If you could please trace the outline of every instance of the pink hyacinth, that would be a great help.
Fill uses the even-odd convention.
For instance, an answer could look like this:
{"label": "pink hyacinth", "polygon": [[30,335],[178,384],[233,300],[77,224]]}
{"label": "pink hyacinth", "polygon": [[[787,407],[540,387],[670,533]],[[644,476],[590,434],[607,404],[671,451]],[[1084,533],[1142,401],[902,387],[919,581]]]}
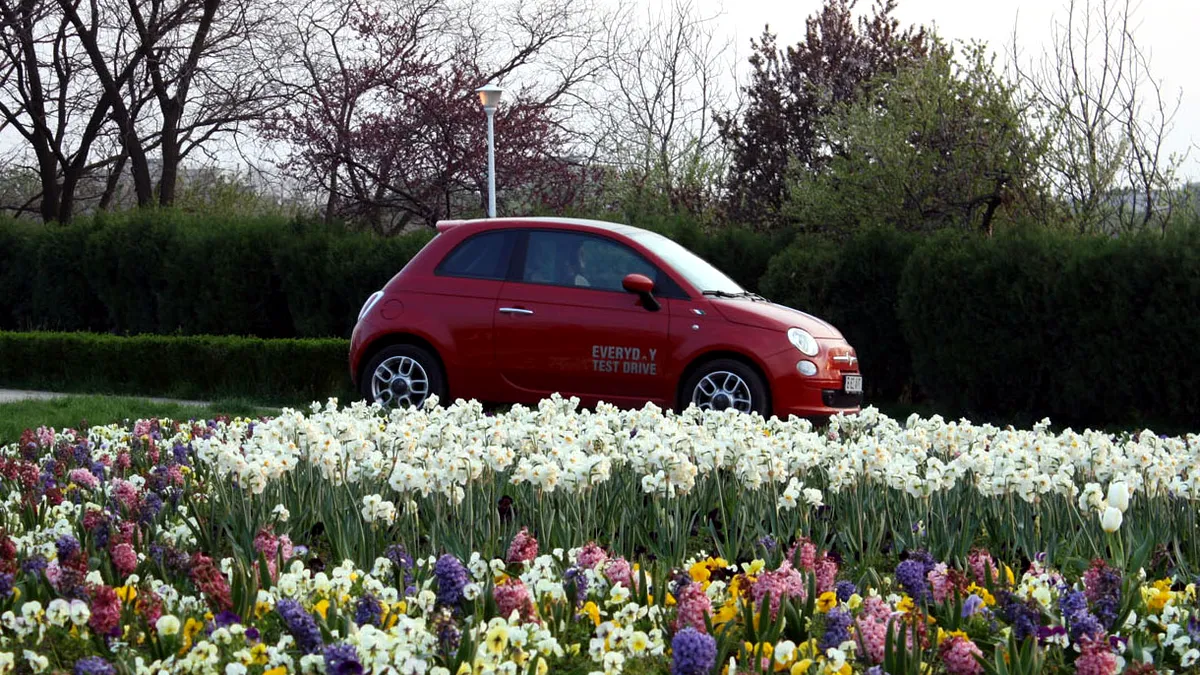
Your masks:
{"label": "pink hyacinth", "polygon": [[129,468],[131,464],[131,458],[129,453],[124,451],[119,453],[115,464],[115,468],[120,471],[123,471]]}
{"label": "pink hyacinth", "polygon": [[940,654],[949,675],[978,675],[983,672],[983,668],[974,657],[982,656],[982,652],[976,644],[969,639],[959,636],[955,636],[944,641],[940,647]]}
{"label": "pink hyacinth", "polygon": [[137,487],[127,481],[120,479],[113,480],[112,496],[124,506],[128,509],[132,510],[138,506],[139,498],[139,493]]}
{"label": "pink hyacinth", "polygon": [[168,479],[172,485],[179,487],[183,486],[184,482],[184,477],[181,468],[177,465],[173,465],[168,468],[167,473]]}
{"label": "pink hyacinth", "polygon": [[56,437],[53,429],[43,426],[42,426],[37,429],[36,433],[39,442],[43,447],[48,447],[53,445]]}
{"label": "pink hyacinth", "polygon": [[680,590],[679,596],[676,600],[677,604],[677,617],[674,630],[679,631],[689,626],[702,633],[706,632],[705,617],[710,615],[712,610],[711,601],[699,583],[689,583]]}
{"label": "pink hyacinth", "polygon": [[953,589],[953,585],[948,576],[948,569],[946,563],[939,563],[928,573],[927,577],[932,589],[932,594],[935,602],[942,603],[948,597]]}
{"label": "pink hyacinth", "polygon": [[136,422],[134,426],[134,436],[140,438],[149,435],[152,429],[152,421],[143,419]]}
{"label": "pink hyacinth", "polygon": [[113,588],[102,585],[92,587],[90,592],[91,602],[91,614],[88,624],[98,635],[115,637],[120,635],[120,625],[121,605],[120,600]]}
{"label": "pink hyacinth", "polygon": [[266,529],[261,529],[254,539],[253,543],[256,551],[263,554],[269,560],[273,559],[277,554],[278,538]]}
{"label": "pink hyacinth", "polygon": [[988,574],[994,583],[1001,581],[999,570],[993,560],[988,551],[981,549],[973,549],[968,556],[968,565],[974,578],[975,582],[981,585],[985,583]]}
{"label": "pink hyacinth", "polygon": [[816,592],[819,594],[834,590],[838,571],[838,566],[835,560],[823,553],[814,565],[814,569]]}
{"label": "pink hyacinth", "polygon": [[891,615],[891,611],[883,600],[877,596],[870,596],[864,600],[860,614],[856,621],[856,629],[865,651],[864,655],[871,664],[878,664],[883,660],[888,626]]}
{"label": "pink hyacinth", "polygon": [[507,552],[507,562],[512,563],[528,563],[533,561],[538,556],[538,541],[528,530],[528,528],[523,527],[514,537]]}
{"label": "pink hyacinth", "polygon": [[632,588],[633,584],[632,569],[628,561],[622,557],[618,557],[608,561],[604,568],[604,574],[612,584],[620,584],[627,588]]}
{"label": "pink hyacinth", "polygon": [[59,581],[61,579],[62,571],[61,567],[57,561],[52,561],[47,566],[44,572],[48,582],[57,590]]}
{"label": "pink hyacinth", "polygon": [[531,620],[533,612],[532,600],[527,588],[521,580],[514,577],[509,577],[493,588],[493,596],[497,604],[500,616],[506,619],[510,617],[513,612],[517,611],[523,622]]}
{"label": "pink hyacinth", "polygon": [[111,556],[114,565],[121,576],[126,577],[133,573],[136,568],[138,561],[137,555],[131,545],[127,543],[120,543],[112,549]]}
{"label": "pink hyacinth", "polygon": [[1116,657],[1109,648],[1106,640],[1085,640],[1081,642],[1082,652],[1075,660],[1075,667],[1077,675],[1115,675],[1117,671],[1117,661]]}
{"label": "pink hyacinth", "polygon": [[136,527],[134,522],[129,521],[122,521],[113,533],[111,538],[113,545],[124,543],[131,544]]}
{"label": "pink hyacinth", "polygon": [[68,475],[70,481],[78,485],[88,489],[95,489],[99,484],[98,478],[87,469],[77,468],[70,471]]}
{"label": "pink hyacinth", "polygon": [[803,538],[795,543],[788,552],[787,560],[790,561],[796,560],[796,554],[799,550],[799,560],[797,561],[800,569],[806,571],[812,571],[815,565],[817,551],[815,545],[808,538]]}
{"label": "pink hyacinth", "polygon": [[599,564],[607,559],[607,555],[605,551],[593,542],[589,542],[579,553],[577,559],[578,566],[588,569],[593,569]]}
{"label": "pink hyacinth", "polygon": [[793,568],[788,561],[784,561],[778,569],[761,574],[751,587],[751,596],[756,605],[760,603],[765,596],[770,595],[770,612],[772,618],[776,617],[782,598],[796,598],[803,601],[807,595],[804,577],[800,572]]}

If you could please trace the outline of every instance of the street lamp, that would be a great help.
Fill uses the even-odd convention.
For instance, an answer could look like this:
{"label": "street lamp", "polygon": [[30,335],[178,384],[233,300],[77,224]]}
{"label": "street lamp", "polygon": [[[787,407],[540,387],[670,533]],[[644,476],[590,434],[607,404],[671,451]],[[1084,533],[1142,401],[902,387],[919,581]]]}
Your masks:
{"label": "street lamp", "polygon": [[476,90],[487,117],[488,131],[487,139],[488,145],[488,215],[490,219],[496,217],[495,196],[495,155],[494,132],[494,113],[500,101],[503,89],[493,83],[489,83]]}

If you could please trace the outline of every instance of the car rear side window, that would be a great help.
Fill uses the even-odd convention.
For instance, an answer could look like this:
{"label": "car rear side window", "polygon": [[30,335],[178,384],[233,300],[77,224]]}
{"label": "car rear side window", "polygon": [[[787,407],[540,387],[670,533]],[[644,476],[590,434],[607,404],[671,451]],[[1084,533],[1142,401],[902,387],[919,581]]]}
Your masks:
{"label": "car rear side window", "polygon": [[436,268],[435,275],[494,280],[503,280],[507,277],[513,245],[518,235],[515,231],[508,230],[479,233],[468,238],[451,251]]}

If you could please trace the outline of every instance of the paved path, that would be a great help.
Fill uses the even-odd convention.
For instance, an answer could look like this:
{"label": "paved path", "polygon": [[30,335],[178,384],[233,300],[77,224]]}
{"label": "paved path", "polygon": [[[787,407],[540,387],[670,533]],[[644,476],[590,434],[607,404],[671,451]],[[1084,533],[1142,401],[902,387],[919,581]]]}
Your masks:
{"label": "paved path", "polygon": [[[46,400],[81,394],[9,389],[0,389],[0,404],[28,400]],[[151,397],[143,397],[139,396],[134,398],[160,403],[174,403],[193,406],[208,406],[209,402],[201,401],[185,400]]]}

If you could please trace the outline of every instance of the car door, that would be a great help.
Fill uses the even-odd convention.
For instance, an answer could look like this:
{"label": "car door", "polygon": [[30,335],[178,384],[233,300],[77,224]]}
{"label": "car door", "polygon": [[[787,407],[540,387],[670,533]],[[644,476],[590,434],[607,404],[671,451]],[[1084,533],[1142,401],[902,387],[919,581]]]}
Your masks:
{"label": "car door", "polygon": [[441,354],[446,366],[451,396],[495,400],[502,389],[494,361],[493,330],[496,319],[495,303],[512,262],[512,253],[521,234],[512,230],[496,230],[473,234],[462,241],[439,262],[432,276],[414,283],[414,292],[406,298],[406,314],[436,318],[428,326],[442,348]]}
{"label": "car door", "polygon": [[625,274],[642,273],[655,280],[659,271],[632,248],[612,238],[568,230],[529,230],[520,269],[502,286],[496,307],[495,342],[496,365],[505,384],[512,388],[515,400],[533,400],[555,392],[626,405],[648,400],[668,405],[673,397],[665,368],[670,328],[669,298],[659,298],[661,306],[656,312],[646,309],[637,295],[624,291],[622,284]]}

